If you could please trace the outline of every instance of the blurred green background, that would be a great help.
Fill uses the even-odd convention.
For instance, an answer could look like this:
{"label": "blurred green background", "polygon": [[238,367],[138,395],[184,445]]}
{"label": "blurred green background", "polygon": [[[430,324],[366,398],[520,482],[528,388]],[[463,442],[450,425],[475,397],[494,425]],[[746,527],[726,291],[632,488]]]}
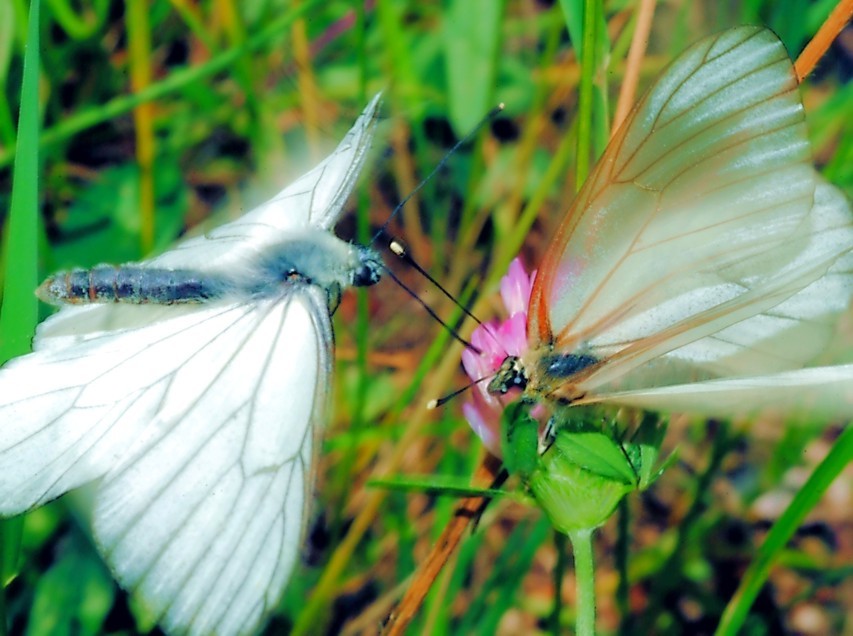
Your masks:
{"label": "blurred green background", "polygon": [[[31,182],[38,184],[42,248],[37,261],[42,274],[58,268],[135,260],[165,248],[191,227],[234,217],[279,189],[330,151],[374,93],[383,91],[385,120],[340,235],[364,240],[498,101],[507,108],[449,160],[391,226],[432,274],[486,319],[494,313],[496,283],[517,252],[533,267],[576,190],[578,129],[587,130],[594,155],[605,145],[639,3],[618,0],[601,4],[592,113],[581,121],[577,110],[580,73],[576,49],[583,3],[570,0],[447,0],[440,2],[305,0],[49,1],[42,5],[39,79],[40,160]],[[451,514],[453,498],[366,486],[371,478],[404,475],[471,476],[484,452],[462,418],[459,399],[433,413],[424,404],[462,384],[458,346],[402,291],[388,281],[366,293],[348,293],[336,315],[337,350],[336,403],[318,473],[317,502],[301,565],[267,631],[282,634],[297,624],[306,633],[375,633]],[[765,532],[838,433],[783,428],[778,421],[730,426],[680,418],[671,423],[669,446],[681,447],[681,459],[652,491],[631,502],[633,518],[628,529],[612,522],[599,534],[599,626],[603,633],[711,633]],[[492,505],[439,578],[410,633],[547,633],[554,600],[553,570],[557,560],[552,531],[537,510],[505,499]],[[143,633],[157,627],[114,583],[67,503],[62,500],[5,523],[6,619],[10,633],[59,634]],[[744,634],[841,633],[853,629],[853,502],[853,474],[848,470],[811,515],[783,556],[747,620]],[[740,23],[764,24],[777,31],[795,58],[837,2],[748,1],[740,2],[659,2],[639,78],[642,90],[681,49],[703,36]],[[847,28],[802,88],[817,165],[831,181],[853,194],[853,29]],[[0,0],[0,215],[9,210],[28,6],[24,0]],[[390,266],[452,323],[459,313],[403,264]],[[568,629],[573,619],[571,586],[564,586],[560,621]],[[618,568],[616,546],[631,546],[629,565]],[[5,276],[15,276],[17,264],[5,261]]]}

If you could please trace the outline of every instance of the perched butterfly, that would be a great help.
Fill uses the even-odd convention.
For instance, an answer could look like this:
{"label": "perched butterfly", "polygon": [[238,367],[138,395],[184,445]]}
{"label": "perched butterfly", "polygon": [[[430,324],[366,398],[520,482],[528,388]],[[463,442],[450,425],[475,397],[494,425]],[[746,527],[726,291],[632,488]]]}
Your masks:
{"label": "perched butterfly", "polygon": [[487,389],[481,389],[465,413],[493,450],[497,449],[497,418],[506,399],[521,392],[529,400],[556,406],[606,403],[719,416],[747,415],[769,407],[782,414],[820,421],[853,416],[853,365],[813,366],[835,362],[844,355],[828,350],[838,316],[847,309],[853,292],[853,215],[845,197],[814,171],[796,75],[781,41],[768,29],[748,26],[732,29],[694,44],[661,75],[617,132],[560,225],[532,282],[507,282],[510,297],[523,295],[514,323],[489,327],[472,340],[486,355],[467,350],[463,361],[474,379],[495,375]]}
{"label": "perched butterfly", "polygon": [[0,372],[0,514],[8,516],[29,510],[84,484],[94,483],[93,529],[97,545],[123,587],[136,592],[169,633],[251,634],[278,600],[296,562],[305,525],[319,435],[327,416],[331,389],[333,337],[330,314],[343,287],[377,283],[383,266],[376,252],[341,241],[331,233],[367,156],[380,96],[375,97],[331,156],[269,201],[232,222],[147,261],[117,268],[105,266],[55,275],[39,288],[40,296],[63,307],[38,328],[33,353],[10,361]]}

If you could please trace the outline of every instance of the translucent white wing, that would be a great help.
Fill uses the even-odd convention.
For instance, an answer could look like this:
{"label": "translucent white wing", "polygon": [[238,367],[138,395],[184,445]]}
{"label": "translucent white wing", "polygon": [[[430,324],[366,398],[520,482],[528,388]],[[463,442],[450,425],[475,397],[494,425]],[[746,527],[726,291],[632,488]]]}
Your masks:
{"label": "translucent white wing", "polygon": [[[798,421],[817,424],[837,420],[848,420],[853,412],[853,365],[842,365],[806,368],[766,375],[715,380],[633,391],[618,392],[596,397],[593,401],[653,410],[684,412],[717,417],[733,417],[754,415],[760,413],[782,417],[787,421]],[[588,403],[582,399],[578,404]]]}
{"label": "translucent white wing", "polygon": [[[853,292],[853,210],[842,192],[820,179],[816,191],[815,204],[810,215],[813,225],[810,232],[811,244],[808,249],[792,257],[786,268],[793,271],[804,263],[822,263],[826,273],[786,299],[788,286],[781,286],[783,301],[771,294],[745,295],[736,298],[734,303],[723,303],[727,308],[740,302],[749,317],[714,333],[715,323],[701,316],[693,320],[706,322],[692,327],[682,336],[674,329],[668,329],[644,343],[645,348],[635,345],[644,359],[658,351],[665,353],[624,373],[626,365],[620,365],[621,377],[607,369],[591,375],[590,381],[598,383],[597,394],[607,393],[609,385],[604,383],[611,378],[618,378],[612,385],[617,389],[638,388],[732,376],[763,375],[813,364],[833,361],[830,344],[836,335],[838,318],[849,309]],[[703,330],[711,334],[674,349],[672,343],[687,340]],[[617,360],[628,358],[630,348],[616,355]],[[812,266],[803,266],[804,271],[811,272]],[[793,276],[795,290],[799,285]],[[630,324],[620,327],[627,331]]]}
{"label": "translucent white wing", "polygon": [[[821,362],[830,363],[849,358],[849,352],[830,346],[837,334],[837,321],[849,308],[853,290],[853,252],[848,250],[837,259],[824,275],[778,305],[709,336],[691,343],[632,371],[614,382],[613,386],[634,390],[610,390],[604,385],[578,403],[607,403],[672,412],[686,412],[715,417],[741,417],[759,414],[777,415],[788,421],[819,423],[849,418],[853,412],[853,364],[803,368],[821,354]],[[819,181],[813,214],[825,220],[825,236],[848,240],[853,213],[849,202],[837,188]],[[820,240],[822,232],[815,232],[815,251],[825,249]]]}
{"label": "translucent white wing", "polygon": [[[828,349],[837,332],[838,318],[849,310],[853,293],[853,251],[848,250],[835,261],[825,274],[791,297],[768,310],[729,327],[713,335],[671,352],[670,356],[689,360],[696,366],[706,366],[719,376],[760,374],[792,369],[817,362],[816,357],[822,354],[832,354]],[[853,245],[852,234],[853,210],[843,192],[822,180],[817,185],[813,214],[825,223],[824,229],[811,235],[817,240],[821,235],[831,236],[830,241],[840,240],[841,244]],[[815,240],[816,248],[822,249],[826,246]],[[832,359],[829,355],[819,360],[826,363]],[[838,248],[834,247],[828,251],[834,255]]]}
{"label": "translucent white wing", "polygon": [[122,586],[135,590],[173,633],[250,633],[279,596],[293,567],[302,535],[316,434],[323,424],[330,388],[332,335],[324,290],[295,284],[285,289],[280,297],[244,304],[202,306],[136,329],[87,337],[68,348],[49,347],[12,361],[0,371],[0,475],[0,514],[19,513],[90,481],[97,480],[94,534]]}
{"label": "translucent white wing", "polygon": [[[196,306],[191,313],[134,330],[102,333],[69,346],[41,347],[34,353],[14,359],[0,369],[0,485],[0,515],[16,514],[46,502],[105,473],[158,412],[162,389],[157,381],[176,372],[198,349],[229,325],[243,311],[235,308],[210,307],[201,310]],[[110,313],[111,306],[92,306],[93,314]]]}
{"label": "translucent white wing", "polygon": [[333,153],[317,166],[282,190],[278,195],[234,221],[213,230],[204,235],[188,240],[144,264],[163,268],[195,268],[201,270],[227,270],[241,265],[253,252],[280,241],[283,233],[310,227],[330,230],[336,222],[356,182],[367,156],[373,135],[381,95],[377,94],[367,106]]}
{"label": "translucent white wing", "polygon": [[[817,177],[813,169],[796,79],[785,49],[773,33],[756,27],[742,27],[699,42],[678,58],[645,96],[607,150],[584,187],[548,251],[533,289],[530,324],[534,347],[583,352],[608,361],[579,381],[580,392],[594,391],[654,359],[720,332],[749,317],[767,312],[826,273],[834,261],[853,247],[849,215],[844,219],[813,206]],[[679,359],[680,364],[700,362],[698,348],[693,360]],[[710,373],[698,363],[697,376]]]}

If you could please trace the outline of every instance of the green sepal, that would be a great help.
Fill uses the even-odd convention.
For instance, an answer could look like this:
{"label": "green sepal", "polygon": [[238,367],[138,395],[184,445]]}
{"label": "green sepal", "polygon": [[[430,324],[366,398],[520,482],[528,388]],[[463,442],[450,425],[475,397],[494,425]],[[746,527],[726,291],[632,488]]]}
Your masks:
{"label": "green sepal", "polygon": [[531,405],[521,401],[517,401],[506,407],[501,415],[501,449],[505,466],[510,473],[519,475],[526,482],[538,466],[538,458],[539,423],[530,414]]}
{"label": "green sepal", "polygon": [[596,432],[568,433],[560,432],[555,440],[554,445],[566,460],[595,475],[633,487],[638,483],[638,476],[635,469],[622,446],[605,433]]}
{"label": "green sepal", "polygon": [[654,483],[677,458],[677,454],[673,451],[661,464],[660,459],[660,452],[662,443],[667,430],[667,423],[661,420],[657,414],[647,411],[643,416],[641,423],[629,443],[624,445],[627,456],[634,468],[638,478],[638,489],[642,491]]}

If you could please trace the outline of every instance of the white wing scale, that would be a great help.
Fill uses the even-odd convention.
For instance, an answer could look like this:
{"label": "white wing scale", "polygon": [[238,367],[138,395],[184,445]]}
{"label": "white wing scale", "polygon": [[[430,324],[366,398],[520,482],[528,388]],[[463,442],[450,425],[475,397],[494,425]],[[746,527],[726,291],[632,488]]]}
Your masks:
{"label": "white wing scale", "polygon": [[[106,304],[63,308],[39,327],[32,354],[13,360],[0,371],[0,515],[18,514],[88,482],[95,483],[94,529],[97,542],[122,585],[137,592],[171,634],[250,634],[277,600],[295,564],[305,522],[317,436],[324,422],[330,393],[332,333],[325,290],[299,281],[284,283],[276,295],[179,306]],[[334,224],[364,163],[378,104],[378,96],[368,106],[333,155],[266,204],[231,223],[141,264],[214,271],[280,244],[292,231],[325,232]]]}
{"label": "white wing scale", "polygon": [[[795,294],[770,309],[731,326],[713,335],[675,350],[656,363],[663,367],[669,362],[688,361],[691,366],[683,369],[674,364],[665,381],[654,373],[654,364],[638,368],[636,374],[618,380],[625,390],[604,391],[579,402],[612,403],[653,410],[680,411],[719,417],[743,417],[760,413],[777,415],[788,421],[822,422],[849,419],[853,413],[853,364],[841,364],[800,368],[814,362],[829,364],[849,356],[849,349],[832,348],[839,317],[848,311],[853,293],[853,251],[848,247],[844,250],[827,250],[830,255],[842,252],[824,275]],[[815,213],[826,221],[825,236],[832,243],[849,241],[853,212],[849,202],[839,190],[821,181],[816,192]],[[691,371],[704,366],[712,370],[714,379],[685,382]],[[817,232],[816,251],[824,250]],[[629,389],[632,380],[640,386]]]}
{"label": "white wing scale", "polygon": [[174,633],[244,633],[250,631],[279,596],[295,562],[304,526],[307,482],[316,445],[312,435],[323,427],[331,370],[331,330],[324,291],[300,285],[286,291],[283,297],[248,308],[240,305],[203,309],[190,316],[115,335],[105,334],[78,347],[77,355],[55,352],[30,354],[0,371],[0,386],[14,391],[49,380],[55,388],[48,396],[33,396],[0,404],[3,417],[15,408],[24,426],[0,427],[0,487],[4,515],[28,509],[80,485],[101,478],[95,493],[95,538],[122,585],[138,592],[155,615],[164,615],[163,624]]}
{"label": "white wing scale", "polygon": [[817,355],[828,351],[837,329],[838,318],[848,310],[853,293],[853,257],[850,247],[853,243],[852,209],[841,191],[821,180],[817,185],[813,215],[823,220],[824,228],[814,231],[815,251],[828,254],[830,260],[841,254],[821,277],[781,303],[766,311],[672,352],[671,356],[691,360],[695,365],[709,364],[717,376],[741,375],[799,368],[804,364],[829,361],[833,358],[817,360]]}
{"label": "white wing scale", "polygon": [[0,419],[4,424],[0,430],[0,512],[7,515],[27,510],[104,474],[139,436],[160,410],[169,378],[190,356],[196,347],[201,347],[235,319],[233,313],[242,314],[244,310],[209,308],[133,331],[100,334],[76,345],[63,349],[48,348],[14,360],[0,370]]}

